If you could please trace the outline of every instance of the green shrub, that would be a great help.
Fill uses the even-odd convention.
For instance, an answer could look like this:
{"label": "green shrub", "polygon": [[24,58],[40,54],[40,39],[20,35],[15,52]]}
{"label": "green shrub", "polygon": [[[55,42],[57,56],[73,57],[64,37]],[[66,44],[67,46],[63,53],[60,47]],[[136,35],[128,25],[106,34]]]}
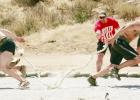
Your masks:
{"label": "green shrub", "polygon": [[0,23],[1,23],[2,26],[8,26],[12,24],[14,20],[14,18],[6,17],[8,18],[3,18]]}
{"label": "green shrub", "polygon": [[82,0],[78,0],[76,1],[75,2],[75,3],[73,7],[73,9],[74,9],[72,14],[73,18],[75,21],[75,22],[82,23],[89,19],[91,17],[93,8],[95,8],[97,4],[97,3],[92,0],[84,0],[80,1]]}
{"label": "green shrub", "polygon": [[103,0],[101,1],[106,8],[106,12],[107,11],[109,15],[113,15],[115,12],[116,7],[117,9],[116,5],[118,4],[119,0]]}

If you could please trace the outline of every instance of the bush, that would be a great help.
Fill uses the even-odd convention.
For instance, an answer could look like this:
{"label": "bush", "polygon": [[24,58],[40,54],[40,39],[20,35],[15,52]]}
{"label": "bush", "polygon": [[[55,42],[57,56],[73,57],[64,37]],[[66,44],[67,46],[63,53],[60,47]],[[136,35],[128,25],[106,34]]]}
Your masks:
{"label": "bush", "polygon": [[10,30],[14,32],[18,35],[20,36],[25,35],[29,35],[31,33],[38,31],[40,28],[38,21],[35,17],[29,14],[27,15],[26,16],[22,21],[16,21],[16,23],[11,23],[13,24],[9,27],[7,28]]}
{"label": "bush", "polygon": [[15,22],[17,23],[12,25],[14,26],[9,27],[9,30],[13,31],[15,33],[19,36],[22,36],[27,34],[26,27],[25,29],[25,24],[21,22]]}
{"label": "bush", "polygon": [[123,4],[118,7],[117,12],[120,18],[123,18],[125,20],[134,20],[135,18],[140,16],[140,14],[139,7],[136,6],[132,4]]}
{"label": "bush", "polygon": [[20,6],[32,6],[36,5],[39,1],[43,1],[41,0],[14,0],[14,3],[16,3]]}
{"label": "bush", "polygon": [[116,5],[118,4],[119,0],[103,0],[100,2],[104,3],[102,4],[106,6],[106,11],[107,11],[109,15],[113,15],[115,12],[116,7],[117,9]]}
{"label": "bush", "polygon": [[74,10],[72,14],[73,18],[75,21],[75,22],[82,23],[87,20],[91,17],[93,8],[94,8],[98,5],[97,4],[95,1],[91,0],[84,0],[80,1],[82,0],[78,0],[76,1],[75,2],[75,3],[73,7]]}
{"label": "bush", "polygon": [[9,16],[7,17],[6,17],[2,19],[1,20],[0,24],[3,26],[9,26],[14,22],[15,18],[11,16],[12,17]]}

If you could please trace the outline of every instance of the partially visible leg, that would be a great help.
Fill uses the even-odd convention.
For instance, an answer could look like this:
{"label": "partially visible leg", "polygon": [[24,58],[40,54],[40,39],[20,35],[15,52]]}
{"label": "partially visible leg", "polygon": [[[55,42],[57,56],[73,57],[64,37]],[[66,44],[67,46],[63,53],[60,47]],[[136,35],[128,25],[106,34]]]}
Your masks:
{"label": "partially visible leg", "polygon": [[10,62],[9,67],[10,68],[11,68],[17,65],[20,61],[20,59],[19,58],[15,58]]}
{"label": "partially visible leg", "polygon": [[10,52],[6,51],[2,53],[1,52],[0,59],[0,70],[4,72],[10,76],[18,80],[19,82],[20,80],[20,87],[22,88],[26,88],[29,84],[29,82],[24,78],[20,76],[17,72],[17,70],[12,68],[10,70],[8,67],[12,59],[13,54]]}
{"label": "partially visible leg", "polygon": [[[96,72],[99,72],[101,69],[101,67],[103,63],[103,58],[107,49],[105,49],[105,50],[99,53],[97,53],[97,57],[96,66]],[[106,44],[102,43],[104,42],[98,41],[97,46],[97,52],[104,49],[104,45]]]}
{"label": "partially visible leg", "polygon": [[96,79],[97,78],[103,76],[111,71],[112,71],[112,70],[114,66],[118,66],[122,60],[123,56],[121,54],[117,52],[112,48],[111,51],[111,55],[110,60],[111,64],[104,69],[97,73],[93,75],[88,78],[88,81],[90,84],[95,86],[96,84],[95,85],[96,81],[95,83]]}
{"label": "partially visible leg", "polygon": [[114,66],[111,72],[111,74],[119,80],[122,80],[120,79],[119,70],[121,69],[129,66],[132,67],[137,67],[135,65],[139,63],[140,63],[140,58],[136,59],[138,58],[132,60],[128,60],[124,62],[117,66]]}
{"label": "partially visible leg", "polygon": [[126,61],[118,66],[117,68],[120,69],[128,66],[132,66],[137,65],[140,61],[140,56],[139,58],[138,53],[132,46],[131,48],[131,44],[130,46],[128,42],[126,42],[126,40],[122,38],[122,40],[120,37],[120,40],[119,38],[117,42],[115,42],[115,50],[116,50],[128,61]]}
{"label": "partially visible leg", "polygon": [[18,65],[20,66],[15,66],[13,69],[17,70],[21,73],[23,77],[26,77],[26,66],[24,65]]}
{"label": "partially visible leg", "polygon": [[129,66],[132,67],[136,67],[133,65],[135,65],[140,63],[140,56],[135,57],[134,59],[130,60],[128,60],[124,62],[118,66],[116,67],[119,69],[121,69]]}
{"label": "partially visible leg", "polygon": [[1,52],[0,59],[0,69],[4,72],[11,76],[20,81],[20,82],[25,81],[25,79],[21,77],[21,76],[17,74],[16,70],[11,68],[12,69],[7,68],[9,65],[12,59],[13,54],[7,51],[6,51],[2,53]]}
{"label": "partially visible leg", "polygon": [[120,66],[116,66],[114,67],[112,72],[116,75],[114,76],[118,76],[119,74],[118,75],[119,69],[120,69],[130,66],[132,67],[138,64],[139,62],[140,64],[140,57],[139,57],[137,52],[129,45],[129,43],[124,40],[120,40],[122,41],[118,40],[115,44],[114,46],[116,51],[122,55],[127,61],[126,61],[122,63],[118,65]]}
{"label": "partially visible leg", "polygon": [[97,55],[96,67],[96,71],[98,72],[102,69],[101,68],[103,61],[104,53],[100,53],[98,54]]}
{"label": "partially visible leg", "polygon": [[1,54],[0,52],[0,70],[4,72],[10,76],[18,80],[19,82],[20,80],[21,85],[20,86],[24,88],[24,87],[27,88],[25,86],[29,85],[29,82],[25,80],[26,79],[22,77],[17,73],[17,69],[15,69],[11,67],[10,66],[11,61],[13,60],[13,56],[15,52],[15,46],[16,48],[14,41],[10,38],[6,37],[8,38],[5,38],[3,43],[0,48],[1,52],[0,50]]}
{"label": "partially visible leg", "polygon": [[96,83],[96,78],[101,77],[109,73],[114,65],[115,64],[111,64],[104,69],[91,76],[88,78],[88,83],[89,81],[90,85],[94,86],[98,85]]}
{"label": "partially visible leg", "polygon": [[114,65],[115,64],[111,64],[102,70],[93,75],[92,77],[95,78],[101,77],[109,73]]}

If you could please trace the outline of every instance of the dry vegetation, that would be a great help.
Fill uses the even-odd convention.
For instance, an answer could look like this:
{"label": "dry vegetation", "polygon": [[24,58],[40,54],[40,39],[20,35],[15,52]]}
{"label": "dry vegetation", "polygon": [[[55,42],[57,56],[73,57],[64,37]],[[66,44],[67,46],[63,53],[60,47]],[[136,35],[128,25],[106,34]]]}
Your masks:
{"label": "dry vegetation", "polygon": [[28,34],[37,31],[43,27],[52,28],[56,28],[58,25],[67,24],[82,23],[86,21],[91,19],[96,18],[96,13],[92,11],[97,8],[107,10],[109,15],[117,15],[125,20],[133,20],[140,15],[139,6],[137,3],[127,3],[128,0],[11,0],[11,3],[7,6],[0,5],[0,12],[1,10],[0,17],[0,24],[1,26],[9,29],[19,34],[20,35]]}
{"label": "dry vegetation", "polygon": [[[0,2],[0,26],[8,29],[14,32],[19,35],[28,35],[32,33],[37,33],[41,34],[39,30],[46,29],[44,30],[49,29],[46,31],[42,31],[44,32],[43,36],[43,40],[41,39],[33,39],[37,41],[35,42],[39,42],[46,43],[41,46],[45,46],[41,50],[48,52],[59,51],[72,52],[74,51],[79,52],[91,52],[96,49],[95,47],[96,43],[95,36],[92,31],[92,27],[93,23],[97,18],[97,12],[102,9],[107,11],[109,16],[113,16],[115,15],[119,17],[116,17],[127,21],[133,20],[136,18],[140,16],[139,5],[139,0],[134,0],[134,2],[128,2],[128,0],[8,0],[9,2],[4,4]],[[45,37],[49,35],[51,33],[51,37],[46,39]],[[31,43],[32,41],[31,36],[29,40]]]}

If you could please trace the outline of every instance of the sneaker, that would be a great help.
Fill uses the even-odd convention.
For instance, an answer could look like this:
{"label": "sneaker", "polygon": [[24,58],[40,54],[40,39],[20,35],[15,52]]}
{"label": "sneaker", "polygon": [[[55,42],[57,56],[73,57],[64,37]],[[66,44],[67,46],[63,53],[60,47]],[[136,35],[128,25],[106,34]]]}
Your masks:
{"label": "sneaker", "polygon": [[11,62],[9,65],[11,68],[17,65],[20,61],[19,57],[18,59],[15,60],[15,59],[12,61]]}
{"label": "sneaker", "polygon": [[24,89],[29,88],[29,84],[31,84],[27,81],[22,81],[21,83],[20,81],[19,87],[20,89]]}
{"label": "sneaker", "polygon": [[88,83],[89,82],[91,86],[97,86],[96,79],[94,79],[91,75],[88,79]]}
{"label": "sneaker", "polygon": [[111,75],[118,79],[119,80],[121,80],[119,73],[119,69],[115,67],[113,67],[113,69],[111,71]]}

